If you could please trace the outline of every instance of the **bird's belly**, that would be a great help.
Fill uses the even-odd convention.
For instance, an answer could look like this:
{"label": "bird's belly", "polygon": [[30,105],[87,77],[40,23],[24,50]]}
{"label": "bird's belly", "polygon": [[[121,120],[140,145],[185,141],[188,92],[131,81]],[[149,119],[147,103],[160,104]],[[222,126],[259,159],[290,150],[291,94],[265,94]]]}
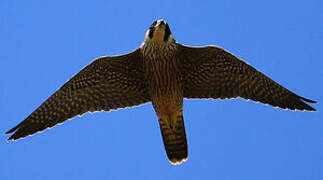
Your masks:
{"label": "bird's belly", "polygon": [[182,108],[183,96],[183,87],[181,77],[180,67],[178,63],[173,59],[165,59],[161,60],[153,60],[147,61],[146,67],[147,73],[148,85],[149,93],[152,99],[152,102],[157,113],[159,112],[168,114],[179,110]]}
{"label": "bird's belly", "polygon": [[171,94],[173,95],[168,95],[153,97],[152,99],[154,107],[158,114],[172,114],[182,109],[182,103],[183,99],[177,94]]}
{"label": "bird's belly", "polygon": [[156,78],[153,79],[149,91],[152,98],[152,101],[156,112],[164,114],[171,114],[178,111],[182,109],[183,97],[183,92],[181,83],[183,82],[178,81],[178,77],[167,77],[167,75],[158,79]]}

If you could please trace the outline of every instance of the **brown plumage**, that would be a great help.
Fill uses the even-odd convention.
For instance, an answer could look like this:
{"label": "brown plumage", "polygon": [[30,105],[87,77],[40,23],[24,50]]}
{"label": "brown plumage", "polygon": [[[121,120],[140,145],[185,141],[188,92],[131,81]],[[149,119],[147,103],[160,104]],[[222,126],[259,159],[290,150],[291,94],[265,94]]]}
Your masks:
{"label": "brown plumage", "polygon": [[145,82],[141,80],[145,78],[144,75],[142,66],[142,60],[139,54],[139,50],[125,55],[112,57],[102,57],[97,59],[74,76],[32,113],[22,122],[7,132],[5,133],[10,133],[15,132],[8,140],[16,140],[54,126],[76,116],[87,112],[102,111],[108,111],[112,109],[124,108],[141,104],[146,103],[151,101]]}
{"label": "brown plumage", "polygon": [[197,47],[190,47],[179,44],[174,40],[167,23],[163,20],[158,20],[151,25],[146,34],[145,40],[140,48],[128,54],[117,56],[107,56],[96,59],[72,78],[23,121],[6,133],[14,133],[8,140],[16,140],[54,126],[76,116],[89,112],[122,108],[139,105],[151,101],[158,117],[161,132],[168,159],[174,164],[179,164],[187,160],[188,154],[186,137],[183,116],[183,98],[190,98],[233,98],[240,97],[260,102],[285,109],[314,111],[316,110],[304,102],[315,103],[316,102],[297,95],[283,87],[252,67],[228,52],[215,46]]}
{"label": "brown plumage", "polygon": [[[143,54],[148,57],[144,62],[147,84],[152,101],[153,106],[159,119],[159,123],[165,148],[169,159],[173,164],[178,164],[187,159],[187,143],[182,112],[183,102],[183,83],[182,64],[172,51],[175,47],[163,52],[172,52],[170,53],[165,53],[161,52],[156,55],[149,57],[149,54]],[[154,49],[153,51],[159,52],[159,49]],[[153,44],[148,47],[155,47]],[[150,52],[153,50],[149,49],[147,50]],[[159,43],[158,41],[151,43]],[[163,46],[163,44],[159,44],[159,46]]]}
{"label": "brown plumage", "polygon": [[223,49],[213,46],[199,47],[201,48],[183,46],[179,46],[180,55],[179,59],[183,59],[185,63],[184,71],[185,69],[184,96],[186,98],[219,98],[223,99],[240,97],[258,102],[285,109],[315,111],[315,109],[303,102],[316,103],[316,102],[297,95],[277,83],[254,68]]}

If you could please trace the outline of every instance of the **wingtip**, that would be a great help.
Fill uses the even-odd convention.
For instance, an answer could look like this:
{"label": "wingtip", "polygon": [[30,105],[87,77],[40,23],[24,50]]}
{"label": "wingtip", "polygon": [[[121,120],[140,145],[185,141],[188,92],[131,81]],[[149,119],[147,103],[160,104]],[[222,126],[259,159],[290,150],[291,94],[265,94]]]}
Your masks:
{"label": "wingtip", "polygon": [[17,130],[18,128],[18,126],[15,127],[4,133],[6,134],[10,134]]}
{"label": "wingtip", "polygon": [[[8,141],[14,141],[20,138],[15,137],[15,134],[11,135],[7,140]],[[12,132],[11,130],[7,132],[4,134],[9,134],[15,131],[13,130]]]}
{"label": "wingtip", "polygon": [[317,110],[316,109],[311,107],[310,109],[305,109],[305,111],[307,111],[316,112]]}
{"label": "wingtip", "polygon": [[11,130],[8,131],[3,134],[10,134],[15,131],[11,129]]}
{"label": "wingtip", "polygon": [[[21,124],[18,124],[18,125],[9,130],[10,131],[5,132],[5,134],[10,134],[16,131],[17,131]],[[11,135],[7,140],[8,141],[16,140],[18,138],[15,138],[15,134]]]}
{"label": "wingtip", "polygon": [[23,137],[17,135],[17,133],[20,127],[21,127],[21,123],[19,124],[8,131],[4,133],[7,134],[15,133],[11,135],[7,140],[8,141],[14,141],[19,139]]}
{"label": "wingtip", "polygon": [[[316,109],[311,106],[305,103],[303,104],[306,104],[306,105],[304,109],[305,110],[310,111],[314,111],[312,112],[317,111]],[[319,102],[311,100],[304,98],[300,98],[304,101],[310,103],[316,104]]]}
{"label": "wingtip", "polygon": [[15,141],[15,140],[12,136],[8,138],[7,141]]}
{"label": "wingtip", "polygon": [[306,102],[316,104],[319,102],[312,100],[299,96],[300,99]]}
{"label": "wingtip", "polygon": [[17,141],[17,140],[25,138],[34,134],[29,135],[25,135],[21,134],[21,132],[16,131],[15,133],[10,136],[7,140],[8,142],[11,141]]}
{"label": "wingtip", "polygon": [[308,111],[314,112],[317,111],[316,109],[305,103],[304,102],[305,106],[304,104],[302,108],[297,108],[294,110]]}

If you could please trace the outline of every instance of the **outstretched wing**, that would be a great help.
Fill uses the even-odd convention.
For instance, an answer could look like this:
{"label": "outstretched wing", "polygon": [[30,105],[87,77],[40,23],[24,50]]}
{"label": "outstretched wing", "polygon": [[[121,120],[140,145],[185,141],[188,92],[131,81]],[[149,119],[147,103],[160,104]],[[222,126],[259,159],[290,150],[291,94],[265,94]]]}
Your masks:
{"label": "outstretched wing", "polygon": [[238,58],[223,49],[214,46],[198,47],[188,47],[183,45],[179,45],[180,54],[184,64],[185,64],[184,73],[184,97],[187,98],[222,98],[220,99],[241,97],[247,99],[249,99],[267,104],[285,109],[298,110],[305,110],[314,111],[316,110],[304,102],[315,103],[316,102],[297,95],[280,85]]}
{"label": "outstretched wing", "polygon": [[125,55],[117,56],[108,56],[99,58],[95,60],[73,77],[49,98],[29,116],[23,121],[15,127],[5,133],[8,134],[14,132],[14,134],[7,140],[16,140],[54,126],[78,115],[82,115],[83,113],[103,110],[108,111],[111,109],[123,108],[137,105],[149,102],[151,100],[144,82],[144,74],[142,66],[142,59],[137,48],[137,50]]}

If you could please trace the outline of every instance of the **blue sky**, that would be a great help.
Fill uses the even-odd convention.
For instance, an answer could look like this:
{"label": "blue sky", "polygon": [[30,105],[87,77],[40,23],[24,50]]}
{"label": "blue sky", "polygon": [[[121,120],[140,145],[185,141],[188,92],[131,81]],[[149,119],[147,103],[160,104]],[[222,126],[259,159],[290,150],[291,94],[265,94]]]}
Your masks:
{"label": "blue sky", "polygon": [[321,102],[313,105],[319,112],[287,111],[241,99],[229,100],[184,100],[184,117],[189,148],[189,161],[179,166],[173,166],[168,162],[162,141],[157,119],[151,104],[111,112],[89,113],[31,137],[15,142],[6,142],[8,136],[2,135],[0,141],[0,179],[6,180],[27,179],[195,179],[260,179],[264,180],[281,179],[305,179],[316,180],[323,179],[323,116],[322,112],[323,64],[323,25],[322,0],[296,1],[237,1],[174,1],[118,1],[96,0],[90,1],[62,0],[50,1],[32,0],[28,1],[2,0],[0,4],[0,109],[0,130],[2,134],[24,119],[36,108],[70,78],[95,58],[104,55],[116,55],[128,52],[138,47],[143,40],[146,30],[155,19],[163,18],[168,22],[176,40],[184,44],[198,46],[213,44],[223,47],[238,56],[287,88],[300,95]]}

